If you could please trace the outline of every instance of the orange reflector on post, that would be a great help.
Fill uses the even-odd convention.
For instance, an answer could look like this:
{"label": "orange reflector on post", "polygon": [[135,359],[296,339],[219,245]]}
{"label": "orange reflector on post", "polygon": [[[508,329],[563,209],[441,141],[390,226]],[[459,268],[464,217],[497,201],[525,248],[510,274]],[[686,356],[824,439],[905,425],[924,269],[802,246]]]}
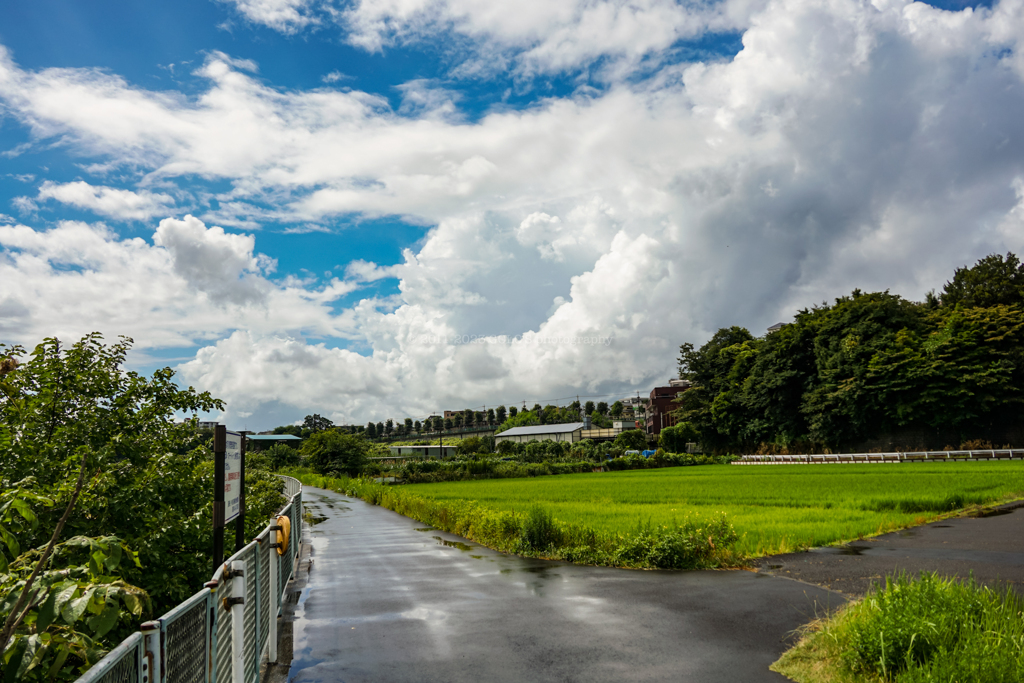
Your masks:
{"label": "orange reflector on post", "polygon": [[290,538],[290,518],[286,516],[282,515],[276,518],[277,525],[281,527],[277,532],[277,550],[278,554],[283,556],[287,550]]}

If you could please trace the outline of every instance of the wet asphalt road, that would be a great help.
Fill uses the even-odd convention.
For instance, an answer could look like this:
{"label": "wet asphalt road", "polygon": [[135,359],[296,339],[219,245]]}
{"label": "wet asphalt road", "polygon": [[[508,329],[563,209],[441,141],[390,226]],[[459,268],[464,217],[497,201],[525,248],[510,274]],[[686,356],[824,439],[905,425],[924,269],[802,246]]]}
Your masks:
{"label": "wet asphalt road", "polygon": [[845,601],[839,594],[784,578],[749,572],[656,572],[584,567],[504,555],[437,531],[396,513],[327,491],[304,488],[307,510],[320,521],[306,531],[312,562],[304,559],[294,587],[298,599],[285,614],[293,623],[293,660],[287,678],[295,683],[565,681],[657,681],[750,683],[788,680],[767,668],[789,646],[793,630]]}
{"label": "wet asphalt road", "polygon": [[964,517],[947,519],[921,526],[849,543],[844,546],[816,548],[809,551],[765,558],[761,563],[761,572],[792,578],[827,587],[851,596],[863,596],[874,584],[883,584],[886,576],[902,571],[915,575],[922,571],[934,571],[944,576],[973,577],[979,582],[994,587],[1011,586],[1024,593],[1024,507],[1019,503],[1012,503],[996,510],[994,515],[981,518]]}

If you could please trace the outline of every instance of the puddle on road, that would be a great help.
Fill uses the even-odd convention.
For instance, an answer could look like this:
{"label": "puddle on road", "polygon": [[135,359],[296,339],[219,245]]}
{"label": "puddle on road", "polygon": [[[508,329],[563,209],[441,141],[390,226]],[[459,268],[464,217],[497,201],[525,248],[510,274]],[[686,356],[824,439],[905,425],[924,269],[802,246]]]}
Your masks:
{"label": "puddle on road", "polygon": [[846,546],[841,548],[840,547],[838,554],[848,556],[862,556],[864,551],[869,549],[862,547],[856,547]]}
{"label": "puddle on road", "polygon": [[432,537],[438,544],[445,547],[456,548],[464,552],[473,550],[473,546],[457,541],[449,541],[437,536]]}
{"label": "puddle on road", "polygon": [[329,519],[326,515],[320,514],[318,506],[313,506],[307,505],[305,508],[303,517],[305,522],[311,526],[315,526]]}
{"label": "puddle on road", "polygon": [[953,525],[931,525],[931,528],[953,528]]}

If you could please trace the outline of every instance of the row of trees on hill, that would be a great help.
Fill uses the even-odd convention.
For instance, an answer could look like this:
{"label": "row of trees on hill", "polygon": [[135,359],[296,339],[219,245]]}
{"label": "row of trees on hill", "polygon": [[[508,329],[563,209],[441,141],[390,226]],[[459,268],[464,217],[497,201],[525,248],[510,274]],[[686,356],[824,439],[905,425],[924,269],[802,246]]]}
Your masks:
{"label": "row of trees on hill", "polygon": [[952,439],[954,447],[963,441],[994,439],[1020,428],[1024,381],[1024,265],[1013,254],[988,256],[972,267],[959,268],[940,294],[931,293],[921,304],[887,292],[864,293],[858,290],[825,304],[800,311],[791,325],[759,339],[742,327],[722,328],[699,349],[689,342],[680,346],[679,377],[690,380],[694,387],[682,394],[676,415],[700,440],[703,446],[718,451],[768,449],[846,449],[884,435],[925,435],[906,439]]}
{"label": "row of trees on hill", "polygon": [[[422,421],[409,418],[402,420],[388,419],[376,422],[370,421],[364,426],[336,427],[351,434],[362,434],[368,438],[399,438],[405,436],[440,433],[479,427],[496,427],[503,430],[516,426],[539,424],[557,424],[579,421],[582,408],[590,416],[595,426],[611,427],[610,418],[620,418],[629,411],[620,400],[610,405],[605,402],[575,401],[565,406],[535,404],[530,410],[501,406],[479,411],[468,408],[449,417],[433,416]],[[336,428],[334,424],[327,418],[315,414],[307,416],[301,425],[279,426],[272,431],[276,434],[291,434],[305,438],[324,430]]]}

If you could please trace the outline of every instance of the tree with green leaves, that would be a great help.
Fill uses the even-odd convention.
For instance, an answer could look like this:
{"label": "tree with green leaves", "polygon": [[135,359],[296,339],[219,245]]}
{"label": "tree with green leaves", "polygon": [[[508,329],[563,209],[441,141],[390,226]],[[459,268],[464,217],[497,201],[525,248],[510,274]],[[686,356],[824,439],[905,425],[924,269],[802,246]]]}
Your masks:
{"label": "tree with green leaves", "polygon": [[589,415],[593,413],[596,409],[595,403],[591,400],[587,400],[584,405],[584,411]]}
{"label": "tree with green leaves", "polygon": [[499,405],[495,410],[495,420],[496,424],[502,424],[505,420],[507,416],[507,411],[505,405]]}
{"label": "tree with green leaves", "polygon": [[495,409],[491,408],[487,410],[486,421],[489,426],[494,426],[497,422],[497,417]]}
{"label": "tree with green leaves", "polygon": [[376,425],[371,421],[369,421],[365,429],[365,433],[368,438],[375,438],[377,435]]}
{"label": "tree with green leaves", "polygon": [[636,429],[625,430],[616,436],[613,446],[626,450],[645,450],[647,445],[646,435],[643,431]]}
{"label": "tree with green leaves", "polygon": [[413,428],[416,433],[418,433],[422,431],[422,425],[420,421],[416,420],[414,423]]}
{"label": "tree with green leaves", "polygon": [[332,428],[334,425],[331,420],[318,414],[311,415],[307,415],[303,422],[302,428],[310,433],[314,433]]}
{"label": "tree with green leaves", "polygon": [[192,421],[175,422],[175,415],[223,410],[223,404],[208,394],[178,388],[168,367],[147,378],[122,367],[133,342],[128,337],[108,346],[97,332],[68,347],[56,339],[46,339],[29,354],[21,346],[0,346],[0,535],[4,541],[0,556],[0,660],[4,680],[73,680],[150,611],[151,597],[160,609],[188,597],[209,575],[212,466]]}
{"label": "tree with green leaves", "polygon": [[332,476],[342,475],[357,476],[362,468],[366,464],[370,446],[362,437],[332,430],[315,433],[303,444],[302,451],[310,467],[318,474]]}
{"label": "tree with green leaves", "polygon": [[462,413],[462,424],[468,427],[473,426],[475,419],[475,414],[473,410],[466,408]]}
{"label": "tree with green leaves", "polygon": [[383,422],[376,422],[376,434],[378,438],[382,438],[385,434],[385,426]]}
{"label": "tree with green leaves", "polygon": [[[405,432],[410,434],[414,428],[414,423],[412,418],[404,418]],[[416,427],[418,430],[418,423],[416,423]]]}
{"label": "tree with green leaves", "polygon": [[688,423],[684,422],[676,425],[663,428],[660,432],[658,440],[658,446],[665,451],[671,453],[685,453],[687,448],[687,443],[697,443],[699,436],[695,428]]}
{"label": "tree with green leaves", "polygon": [[515,417],[518,413],[518,408],[514,405],[509,407],[508,412],[509,417]]}
{"label": "tree with green leaves", "polygon": [[[792,324],[757,340],[741,327],[722,328],[700,350],[687,343],[680,348],[680,375],[694,385],[680,396],[676,417],[696,430],[703,448],[718,452],[760,448],[783,449],[847,449],[881,436],[928,440],[932,448],[973,440],[1006,439],[1018,423],[1024,396],[1024,302],[1006,304],[1001,301],[1017,301],[1014,294],[1020,265],[1014,255],[987,257],[971,268],[959,269],[944,293],[941,306],[911,302],[888,292],[865,293],[857,290],[829,304],[798,312]],[[917,440],[903,447],[930,447]]]}
{"label": "tree with green leaves", "polygon": [[609,410],[610,414],[613,418],[621,417],[624,407],[621,401],[616,400],[611,406]]}
{"label": "tree with green leaves", "polygon": [[385,421],[384,426],[384,435],[389,436],[394,432],[394,424],[393,420],[389,418]]}
{"label": "tree with green leaves", "polygon": [[990,254],[971,267],[957,268],[951,281],[947,282],[939,299],[943,307],[952,307],[959,305],[969,308],[986,308],[998,305],[1012,305],[1024,303],[1024,266],[1015,254],[1007,253],[1005,257],[998,254]]}
{"label": "tree with green leaves", "polygon": [[444,418],[443,425],[445,431],[451,431],[453,428],[453,424],[451,418]]}
{"label": "tree with green leaves", "polygon": [[524,426],[528,426],[540,424],[539,418],[530,411],[524,411],[510,416],[495,430],[495,434],[503,432],[516,427]]}

